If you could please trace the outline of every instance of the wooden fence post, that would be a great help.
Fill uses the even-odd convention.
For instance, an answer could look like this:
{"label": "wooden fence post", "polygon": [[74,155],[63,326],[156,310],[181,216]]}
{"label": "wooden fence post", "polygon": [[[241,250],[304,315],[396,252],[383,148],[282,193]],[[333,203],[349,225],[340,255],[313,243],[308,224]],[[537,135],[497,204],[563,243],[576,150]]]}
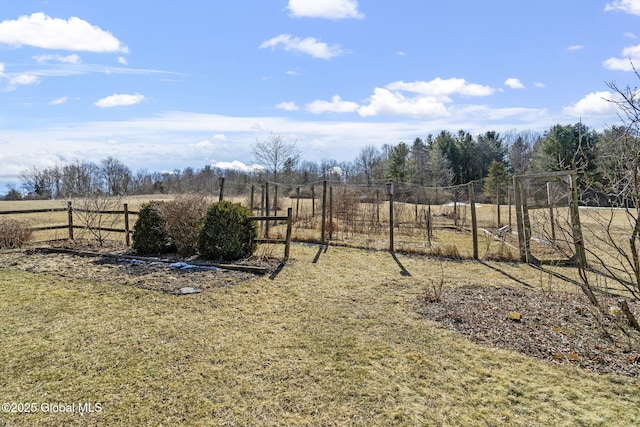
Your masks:
{"label": "wooden fence post", "polygon": [[472,181],[468,185],[469,199],[470,203],[472,226],[473,252],[473,258],[478,260],[478,232],[476,210],[474,185]]}
{"label": "wooden fence post", "polygon": [[427,233],[428,243],[429,247],[431,247],[431,240],[433,236],[433,228],[431,210],[431,202],[429,199],[428,211],[427,209],[426,218]]}
{"label": "wooden fence post", "polygon": [[[270,216],[269,189],[269,183],[265,181],[264,185],[265,203],[265,210],[266,210],[265,214],[267,217]],[[265,221],[265,237],[269,239],[269,229],[270,223],[269,225],[269,220]]]}
{"label": "wooden fence post", "polygon": [[500,201],[500,188],[499,184],[495,186],[497,187],[496,194],[496,200],[497,220],[497,228],[500,228],[501,224],[501,220]]}
{"label": "wooden fence post", "polygon": [[326,227],[326,212],[327,186],[327,182],[325,179],[323,182],[322,206],[322,212],[321,235],[321,243],[324,244],[326,243],[325,237]]}
{"label": "wooden fence post", "polygon": [[[276,184],[274,184],[274,216],[277,216],[278,208],[278,185]],[[274,226],[276,223],[276,221],[274,221]]]}
{"label": "wooden fence post", "polygon": [[316,217],[315,216],[315,188],[312,184],[311,188],[312,206],[312,218]]}
{"label": "wooden fence post", "polygon": [[72,202],[68,200],[68,207],[67,205],[68,215],[68,235],[69,240],[74,240],[74,236],[73,227],[74,229],[73,222],[73,213]]}
{"label": "wooden fence post", "polygon": [[254,200],[255,188],[254,184],[251,185],[250,194],[250,209],[253,215],[254,207]]}
{"label": "wooden fence post", "polygon": [[555,223],[553,205],[553,198],[551,192],[551,184],[548,180],[546,183],[547,197],[547,202],[549,206],[549,211],[551,227],[552,241],[555,245],[556,240],[556,236]]}
{"label": "wooden fence post", "polygon": [[225,178],[223,177],[219,177],[219,201],[223,201],[224,197],[224,188]]}
{"label": "wooden fence post", "polygon": [[125,232],[125,242],[127,247],[131,246],[130,245],[130,233],[129,220],[129,216],[128,203],[124,203],[124,212]]}
{"label": "wooden fence post", "polygon": [[393,182],[389,182],[391,183],[387,183],[387,191],[389,202],[389,251],[394,253],[394,186]]}
{"label": "wooden fence post", "polygon": [[288,208],[287,217],[286,241],[285,244],[285,254],[284,258],[286,262],[289,259],[290,253],[290,248],[292,229],[292,208]]}
{"label": "wooden fence post", "polygon": [[453,205],[454,211],[453,209],[454,223],[455,227],[459,226],[458,225],[458,207],[457,209],[458,201],[458,187],[455,187],[454,192],[454,207]]}
{"label": "wooden fence post", "polygon": [[299,215],[299,210],[300,192],[300,188],[298,185],[296,188],[296,220],[298,219]]}
{"label": "wooden fence post", "polygon": [[507,190],[508,196],[508,228],[510,234],[512,230],[512,203],[513,205],[512,196],[512,190],[510,186],[509,185]]}
{"label": "wooden fence post", "polygon": [[513,177],[514,194],[515,202],[516,218],[518,235],[520,256],[521,262],[527,262],[527,255],[525,243],[525,237],[523,217],[523,210],[522,205],[523,203],[522,196],[521,179],[517,176]]}
{"label": "wooden fence post", "polygon": [[332,240],[333,236],[333,188],[331,185],[329,188],[329,240]]}
{"label": "wooden fence post", "polygon": [[570,211],[575,251],[575,259],[579,268],[585,268],[588,266],[585,249],[584,241],[582,233],[579,211],[579,206],[577,190],[578,190],[577,176],[574,171],[569,177],[570,183]]}

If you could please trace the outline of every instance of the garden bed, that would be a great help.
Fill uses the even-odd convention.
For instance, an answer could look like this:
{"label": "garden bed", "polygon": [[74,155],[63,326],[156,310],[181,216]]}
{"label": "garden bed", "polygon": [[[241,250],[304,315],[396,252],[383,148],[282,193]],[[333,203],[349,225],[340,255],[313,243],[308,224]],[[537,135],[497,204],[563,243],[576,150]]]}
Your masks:
{"label": "garden bed", "polygon": [[263,259],[253,258],[234,264],[201,260],[193,257],[186,259],[171,255],[159,257],[140,257],[130,250],[118,246],[108,245],[101,247],[84,241],[74,242],[62,241],[51,245],[0,252],[0,265],[38,273],[53,273],[67,278],[89,280],[111,283],[115,285],[132,286],[169,293],[182,294],[184,289],[192,289],[197,292],[228,287],[273,271],[277,268],[278,262],[272,259]]}
{"label": "garden bed", "polygon": [[[469,285],[442,288],[441,301],[435,301],[434,293],[429,291],[417,299],[417,311],[426,318],[440,323],[456,330],[474,342],[487,346],[511,350],[554,363],[571,363],[599,373],[617,374],[640,378],[640,333],[630,328],[619,309],[616,298],[599,296],[604,313],[591,304],[583,293],[562,292]],[[629,301],[629,307],[637,318],[640,313],[640,305],[634,301]]]}

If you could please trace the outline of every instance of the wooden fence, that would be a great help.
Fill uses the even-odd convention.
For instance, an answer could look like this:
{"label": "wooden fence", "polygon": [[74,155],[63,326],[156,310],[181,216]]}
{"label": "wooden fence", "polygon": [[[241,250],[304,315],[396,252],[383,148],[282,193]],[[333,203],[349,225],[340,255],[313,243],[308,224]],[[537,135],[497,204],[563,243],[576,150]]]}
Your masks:
{"label": "wooden fence", "polygon": [[[130,215],[138,215],[138,212],[129,210],[127,202],[123,204],[123,210],[106,210],[102,211],[74,208],[72,202],[68,200],[67,207],[42,209],[0,211],[0,216],[5,215],[12,215],[44,213],[67,212],[67,223],[58,225],[38,226],[28,228],[32,231],[44,231],[62,229],[68,229],[68,240],[74,240],[74,229],[82,229],[86,230],[93,228],[85,225],[78,225],[74,223],[74,212],[95,214],[114,215],[124,215],[124,228],[93,227],[94,230],[109,232],[124,233],[126,246],[129,247],[131,243]],[[254,240],[258,243],[281,244],[285,244],[284,255],[284,261],[288,260],[290,255],[291,232],[292,228],[292,209],[288,208],[287,216],[268,215],[254,216],[249,217],[250,220],[261,221],[265,221],[266,226],[266,237]],[[277,221],[286,221],[286,235],[285,239],[273,239],[268,237],[269,223]]]}
{"label": "wooden fence", "polygon": [[68,229],[68,239],[74,240],[74,229],[83,229],[85,230],[94,228],[86,225],[78,225],[74,223],[74,212],[111,215],[124,215],[124,228],[96,227],[93,229],[108,232],[112,232],[125,233],[125,244],[130,247],[131,228],[130,230],[130,215],[137,215],[138,211],[129,211],[127,202],[123,204],[123,210],[107,210],[101,211],[78,208],[74,208],[72,202],[68,200],[67,207],[39,209],[0,211],[0,215],[8,215],[29,214],[42,213],[67,212],[67,223],[58,225],[38,226],[28,228],[32,231],[44,231],[62,229]]}

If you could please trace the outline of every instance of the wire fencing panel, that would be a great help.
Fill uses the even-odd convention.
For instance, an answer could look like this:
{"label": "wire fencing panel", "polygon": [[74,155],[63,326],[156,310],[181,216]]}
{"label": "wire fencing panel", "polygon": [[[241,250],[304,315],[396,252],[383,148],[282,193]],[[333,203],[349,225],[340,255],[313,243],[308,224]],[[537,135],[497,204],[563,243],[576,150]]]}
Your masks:
{"label": "wire fencing panel", "polygon": [[[295,240],[322,243],[329,241],[333,244],[381,250],[392,248],[396,250],[449,256],[470,257],[473,252],[471,229],[471,210],[467,185],[451,187],[426,187],[404,184],[385,184],[368,186],[348,184],[336,181],[318,182],[301,185],[268,183],[268,197],[264,194],[266,186],[254,187],[252,192],[249,185],[245,190],[246,194],[254,193],[254,210],[265,212],[268,198],[270,214],[275,214],[275,209],[281,210],[291,207],[293,214],[293,236]],[[234,198],[250,206],[249,197],[236,194]],[[280,233],[278,226],[273,226],[270,232]]]}

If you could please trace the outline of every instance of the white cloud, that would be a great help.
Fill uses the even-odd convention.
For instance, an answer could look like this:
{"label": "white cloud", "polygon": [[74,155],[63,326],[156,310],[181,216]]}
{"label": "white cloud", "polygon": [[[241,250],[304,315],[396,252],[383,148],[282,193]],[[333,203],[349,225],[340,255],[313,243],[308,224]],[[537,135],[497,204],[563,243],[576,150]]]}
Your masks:
{"label": "white cloud", "polygon": [[331,101],[317,100],[313,102],[306,105],[305,109],[310,112],[315,114],[319,114],[327,112],[344,113],[349,113],[357,111],[359,107],[358,103],[347,101],[343,101],[339,95],[333,96]]}
{"label": "white cloud", "polygon": [[118,63],[122,64],[123,65],[128,65],[128,62],[126,58],[122,56],[121,56],[117,58]]}
{"label": "white cloud", "polygon": [[289,0],[288,8],[291,16],[298,17],[307,17],[333,19],[342,19],[351,18],[362,19],[365,15],[358,10],[358,0],[353,0]]}
{"label": "white cloud", "polygon": [[38,76],[31,74],[22,74],[17,76],[10,79],[9,84],[10,86],[23,85],[28,85],[37,84],[40,80]]}
{"label": "white cloud", "polygon": [[403,51],[397,51],[396,54],[398,56],[406,56],[406,53]]}
{"label": "white cloud", "polygon": [[128,48],[110,33],[103,30],[77,17],[72,17],[67,20],[58,18],[52,18],[40,12],[27,16],[21,16],[15,20],[7,20],[0,22],[0,43],[18,47],[25,45],[48,49],[60,49],[76,51],[103,52],[128,52]]}
{"label": "white cloud", "polygon": [[468,83],[465,79],[455,78],[445,79],[437,78],[428,82],[422,81],[408,82],[400,81],[394,82],[386,86],[387,89],[404,91],[417,93],[425,95],[444,97],[454,94],[466,96],[487,96],[492,94],[496,91],[488,86]]}
{"label": "white cloud", "polygon": [[61,97],[54,99],[47,104],[52,106],[64,104],[64,103],[68,102],[68,97]]}
{"label": "white cloud", "polygon": [[508,78],[504,83],[505,86],[507,86],[512,89],[524,89],[525,87],[519,79],[515,78]]}
{"label": "white cloud", "polygon": [[111,107],[122,106],[126,106],[138,104],[144,100],[144,96],[136,93],[137,94],[115,94],[101,99],[97,101],[94,105],[104,108]]}
{"label": "white cloud", "polygon": [[65,63],[75,64],[79,64],[81,61],[79,56],[75,54],[64,56],[58,54],[54,55],[48,54],[50,55],[43,55],[45,54],[33,57],[38,63],[45,63],[49,61],[55,61]]}
{"label": "white cloud", "polygon": [[579,44],[577,45],[572,45],[567,48],[568,51],[573,51],[582,50],[584,47],[584,45],[579,45]]}
{"label": "white cloud", "polygon": [[640,45],[636,45],[634,46],[629,46],[623,49],[621,57],[617,58],[610,58],[605,60],[603,64],[605,68],[612,70],[628,71],[632,71],[633,69],[632,63],[636,64],[640,62]]}
{"label": "white cloud", "polygon": [[5,73],[4,75],[5,65],[2,63],[0,63],[0,78],[5,78],[7,77]]}
{"label": "white cloud", "polygon": [[236,170],[244,172],[256,172],[264,170],[262,166],[254,164],[255,165],[249,165],[237,160],[232,161],[222,161],[216,162],[212,164],[213,167],[225,170],[229,169],[232,170]]}
{"label": "white cloud", "polygon": [[298,105],[294,102],[281,102],[275,106],[276,108],[281,109],[287,111],[298,111],[299,109]]}
{"label": "white cloud", "polygon": [[547,86],[544,83],[540,82],[535,82],[533,83],[534,87],[539,88],[544,88]]}
{"label": "white cloud", "polygon": [[616,0],[607,4],[605,7],[605,11],[614,11],[618,10],[627,13],[636,15],[640,15],[640,0]]}
{"label": "white cloud", "polygon": [[299,72],[294,70],[289,70],[285,72],[286,75],[290,75],[294,76],[303,75]]}
{"label": "white cloud", "polygon": [[[367,105],[363,105],[357,111],[363,117],[382,114],[405,115],[416,117],[444,117],[451,114],[445,105],[452,102],[451,96],[455,95],[471,97],[481,97],[488,96],[494,93],[495,89],[488,86],[470,83],[464,79],[456,78],[445,79],[437,78],[430,81],[419,81],[409,82],[399,81],[390,83],[384,88],[376,88]],[[406,92],[418,95],[412,96],[407,96],[401,92]]]}
{"label": "white cloud", "polygon": [[312,37],[302,39],[286,34],[281,34],[270,39],[264,42],[260,45],[260,48],[266,48],[270,47],[274,48],[281,46],[286,51],[292,51],[307,54],[315,58],[326,59],[330,59],[334,57],[339,56],[345,53],[340,45],[333,45],[331,46]]}
{"label": "white cloud", "polygon": [[617,97],[609,91],[599,91],[590,93],[574,104],[563,109],[565,114],[577,117],[608,115],[613,115],[618,111],[615,103],[610,101],[615,99]]}
{"label": "white cloud", "polygon": [[638,38],[635,33],[631,32],[625,32],[624,35],[624,37],[631,39],[636,39]]}
{"label": "white cloud", "polygon": [[443,101],[433,97],[420,96],[412,98],[407,98],[398,92],[393,92],[383,88],[376,88],[373,95],[370,99],[369,104],[359,108],[358,113],[364,117],[385,114],[416,116],[423,116],[438,117],[449,115]]}
{"label": "white cloud", "polygon": [[190,144],[190,147],[202,150],[206,150],[213,149],[216,145],[209,140],[204,140],[198,142],[194,144]]}

